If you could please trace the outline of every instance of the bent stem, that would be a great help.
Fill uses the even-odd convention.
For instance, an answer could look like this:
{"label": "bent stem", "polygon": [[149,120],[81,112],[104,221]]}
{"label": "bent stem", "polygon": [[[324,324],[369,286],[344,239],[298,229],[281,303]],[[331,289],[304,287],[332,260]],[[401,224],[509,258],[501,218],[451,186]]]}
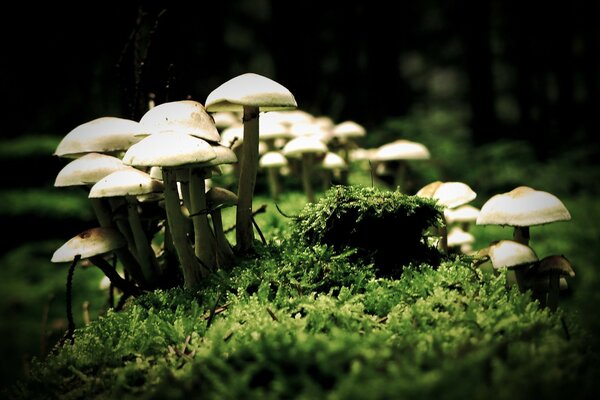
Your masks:
{"label": "bent stem", "polygon": [[141,290],[137,287],[121,277],[113,267],[102,257],[97,255],[90,258],[90,261],[101,270],[110,281],[112,286],[116,287],[124,293],[135,296],[141,294]]}
{"label": "bent stem", "polygon": [[217,263],[219,267],[228,270],[236,263],[235,256],[227,239],[224,233],[221,213],[220,208],[211,212],[211,216],[213,224],[215,235],[217,250]]}
{"label": "bent stem", "polygon": [[244,106],[243,125],[244,123],[244,141],[242,147],[242,155],[240,165],[240,171],[238,187],[238,204],[236,212],[236,250],[241,254],[248,254],[254,252],[254,234],[252,224],[252,201],[254,192],[258,162],[259,130],[259,108],[251,106]]}
{"label": "bent stem", "polygon": [[179,199],[176,182],[173,171],[167,168],[163,168],[164,191],[165,201],[165,205],[169,229],[173,240],[173,243],[183,270],[184,280],[184,286],[187,288],[193,288],[198,287],[204,276],[208,275],[208,271],[204,269],[200,262],[196,258],[192,247],[185,230],[186,220],[182,214],[180,208]]}
{"label": "bent stem", "polygon": [[75,343],[74,342],[74,334],[75,326],[72,309],[72,285],[74,273],[74,270],[77,264],[81,257],[80,255],[76,255],[73,260],[69,268],[67,277],[66,288],[66,311],[67,315],[68,325],[67,331],[64,337],[61,341],[61,346],[66,340],[70,340],[71,344]]}

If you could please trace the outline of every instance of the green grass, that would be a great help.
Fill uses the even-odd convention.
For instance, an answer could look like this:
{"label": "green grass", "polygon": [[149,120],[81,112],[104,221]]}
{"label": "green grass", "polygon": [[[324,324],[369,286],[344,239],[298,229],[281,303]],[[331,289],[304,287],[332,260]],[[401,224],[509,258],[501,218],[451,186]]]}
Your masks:
{"label": "green grass", "polygon": [[[572,222],[532,228],[532,245],[540,256],[564,252],[575,263],[576,273],[571,297],[562,299],[559,313],[551,314],[514,289],[507,290],[505,276],[484,274],[472,268],[468,257],[446,259],[438,268],[425,265],[406,267],[400,279],[380,277],[375,267],[351,249],[343,250],[314,242],[308,243],[293,235],[293,221],[282,216],[267,197],[258,196],[254,205],[267,204],[267,211],[256,217],[268,240],[268,246],[258,245],[259,258],[244,262],[230,274],[221,273],[211,277],[197,293],[179,289],[149,294],[130,303],[123,312],[110,312],[77,331],[75,344],[43,362],[34,362],[31,376],[14,395],[23,398],[332,398],[449,398],[586,398],[594,395],[593,376],[599,372],[590,321],[595,320],[593,302],[583,308],[598,280],[591,260],[599,253],[592,245],[597,240],[592,215],[600,215],[600,210],[591,199],[582,198],[565,201],[574,217]],[[478,247],[512,234],[506,228],[474,227]],[[306,201],[300,193],[285,194],[279,204],[286,214],[301,215]],[[225,227],[233,222],[233,210],[227,210]]]}

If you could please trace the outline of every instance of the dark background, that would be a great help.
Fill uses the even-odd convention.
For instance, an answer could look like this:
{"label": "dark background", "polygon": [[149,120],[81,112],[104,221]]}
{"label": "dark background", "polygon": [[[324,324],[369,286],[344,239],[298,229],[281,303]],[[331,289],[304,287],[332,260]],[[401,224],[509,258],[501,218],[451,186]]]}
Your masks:
{"label": "dark background", "polygon": [[203,103],[209,92],[230,77],[250,71],[266,75],[290,88],[301,108],[318,115],[328,115],[337,122],[352,118],[372,130],[388,118],[405,115],[416,107],[445,107],[467,115],[473,143],[480,144],[503,138],[520,138],[535,144],[536,154],[546,159],[567,146],[590,145],[599,129],[600,93],[600,2],[580,0],[568,1],[431,0],[393,3],[386,1],[307,1],[242,0],[207,2],[89,2],[65,6],[50,2],[35,6],[25,2],[3,10],[1,78],[2,96],[5,107],[2,136],[10,137],[39,132],[63,135],[81,123],[107,114],[138,119],[150,91],[162,102],[190,97]]}

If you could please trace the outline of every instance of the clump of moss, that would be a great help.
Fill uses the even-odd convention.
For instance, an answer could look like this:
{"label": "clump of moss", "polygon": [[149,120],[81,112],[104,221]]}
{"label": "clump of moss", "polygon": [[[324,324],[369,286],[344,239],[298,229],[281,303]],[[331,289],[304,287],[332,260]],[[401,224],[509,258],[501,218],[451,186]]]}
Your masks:
{"label": "clump of moss", "polygon": [[295,237],[301,239],[309,246],[323,244],[329,245],[341,252],[348,247],[358,249],[358,255],[368,262],[374,262],[379,276],[396,277],[400,275],[403,267],[410,264],[417,265],[421,264],[438,265],[442,254],[434,247],[429,245],[426,234],[427,227],[438,226],[442,223],[442,210],[433,200],[370,187],[346,186],[336,186],[328,191],[319,202],[307,205],[297,217],[293,231]]}

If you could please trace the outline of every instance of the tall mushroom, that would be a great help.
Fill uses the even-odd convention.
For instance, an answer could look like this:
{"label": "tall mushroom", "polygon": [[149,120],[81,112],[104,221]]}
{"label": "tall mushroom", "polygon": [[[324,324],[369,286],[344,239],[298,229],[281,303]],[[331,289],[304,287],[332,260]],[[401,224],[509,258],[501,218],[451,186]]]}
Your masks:
{"label": "tall mushroom", "polygon": [[326,154],[328,149],[326,145],[315,137],[309,136],[301,136],[289,141],[284,147],[282,151],[285,156],[291,158],[302,158],[302,179],[304,191],[309,202],[315,202],[315,197],[312,185],[312,172],[315,156]]}
{"label": "tall mushroom", "polygon": [[287,88],[268,78],[254,73],[247,73],[231,79],[212,91],[208,96],[205,103],[207,111],[212,112],[224,111],[243,112],[244,134],[244,142],[240,164],[240,174],[238,188],[238,205],[236,215],[236,250],[242,254],[253,252],[254,240],[254,235],[252,223],[252,202],[258,166],[259,128],[259,111],[287,110],[297,108],[297,103],[292,94]]}
{"label": "tall mushroom", "polygon": [[476,222],[477,225],[505,225],[514,227],[513,236],[514,240],[527,246],[530,238],[529,230],[530,226],[546,224],[553,222],[571,220],[570,214],[562,202],[555,196],[547,192],[535,190],[526,186],[520,186],[509,192],[493,196],[483,205]]}
{"label": "tall mushroom", "polygon": [[378,163],[395,163],[394,182],[394,186],[404,193],[408,192],[406,185],[407,160],[424,160],[430,158],[430,154],[427,148],[422,144],[402,139],[384,145],[377,149],[373,156],[373,160]]}
{"label": "tall mushroom", "polygon": [[528,246],[512,240],[502,240],[491,243],[484,251],[480,251],[480,254],[488,256],[491,260],[492,264],[495,269],[501,269],[506,268],[514,272],[518,287],[521,292],[525,292],[527,288],[526,275],[531,266],[535,264],[538,260],[536,253]]}

